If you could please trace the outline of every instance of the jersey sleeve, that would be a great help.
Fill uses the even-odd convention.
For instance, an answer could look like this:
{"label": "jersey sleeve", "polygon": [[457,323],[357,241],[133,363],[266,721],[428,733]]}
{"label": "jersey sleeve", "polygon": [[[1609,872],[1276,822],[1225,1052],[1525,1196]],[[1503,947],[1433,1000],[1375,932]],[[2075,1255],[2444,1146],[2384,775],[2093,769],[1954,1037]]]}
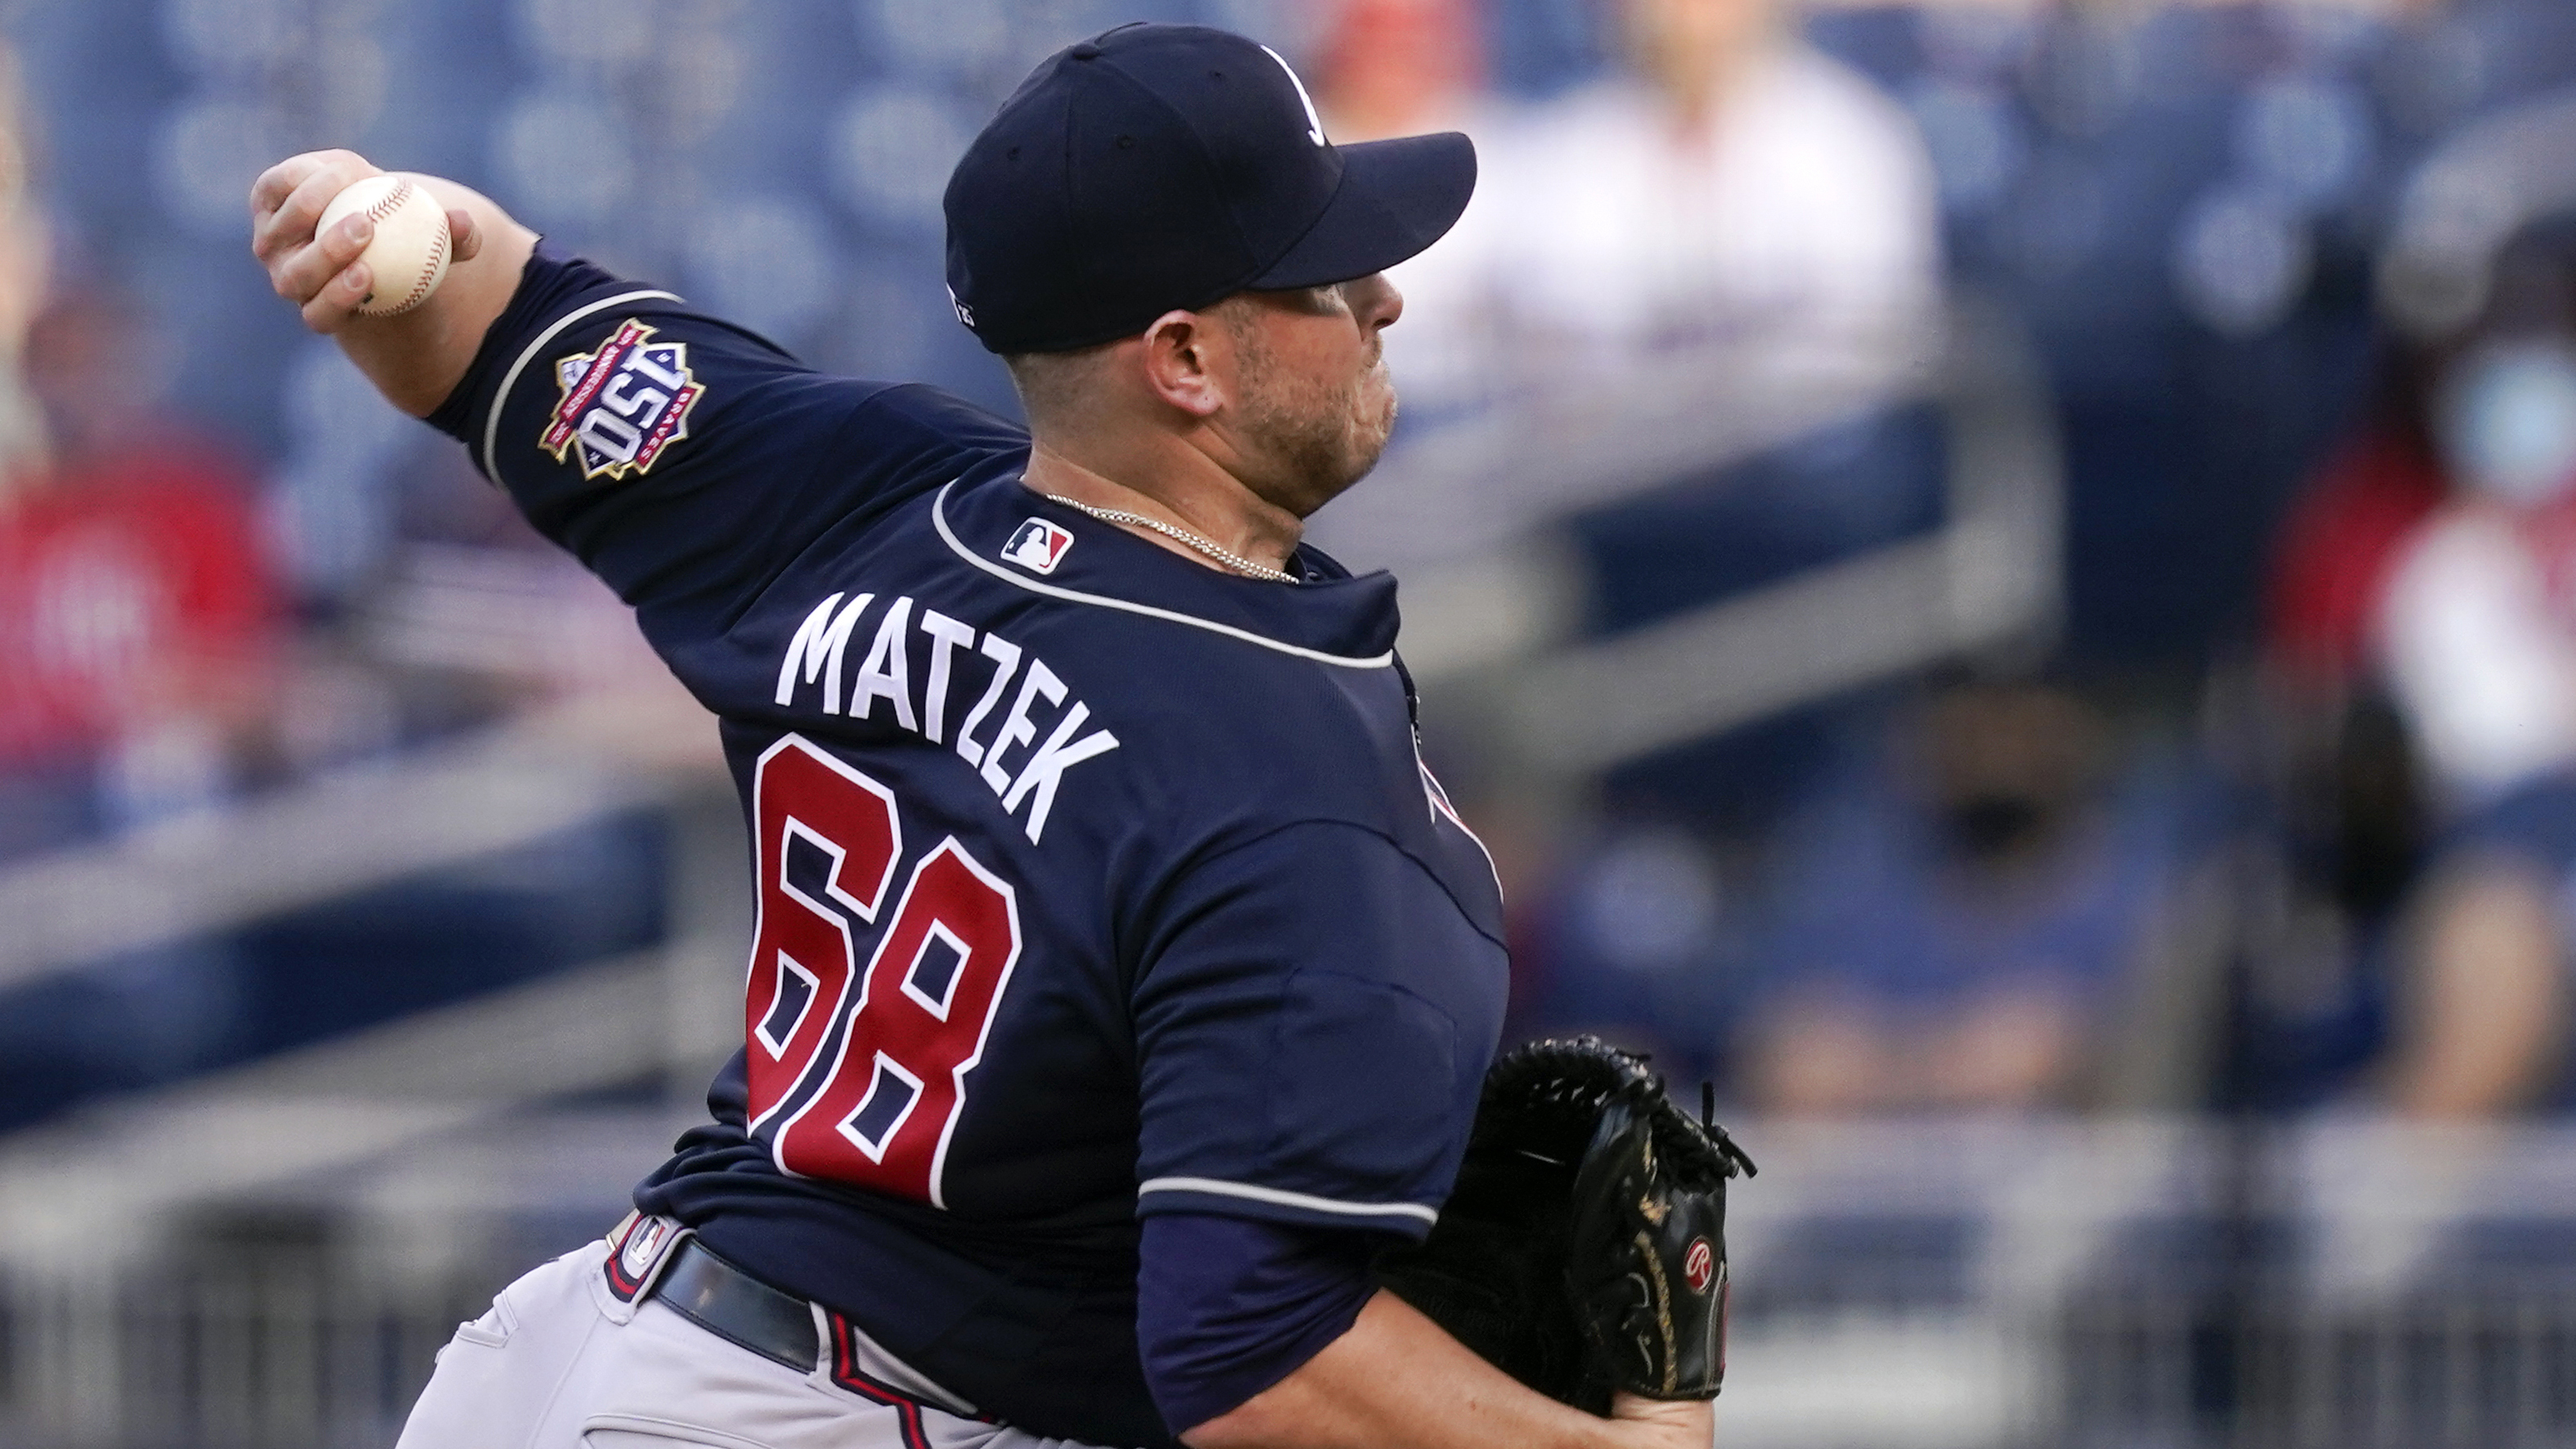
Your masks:
{"label": "jersey sleeve", "polygon": [[1137,1328],[1141,1362],[1153,1398],[1166,1423],[1183,1432],[1230,1411],[1284,1379],[1350,1328],[1377,1286],[1369,1265],[1382,1244],[1366,1232],[1314,1229],[1238,1217],[1167,1211],[1144,1219],[1139,1254]]}
{"label": "jersey sleeve", "polygon": [[574,553],[634,605],[708,598],[720,603],[754,593],[829,527],[950,480],[972,459],[1026,444],[1018,429],[933,388],[822,375],[755,334],[698,312],[669,291],[624,280],[586,262],[539,248],[504,314],[490,328],[467,375],[429,422],[465,444],[488,479],[507,489],[539,530]]}
{"label": "jersey sleeve", "polygon": [[1349,824],[1313,822],[1288,827],[1197,865],[1175,886],[1134,991],[1140,1065],[1139,1214],[1202,1212],[1321,1227],[1357,1228],[1417,1239],[1428,1231],[1453,1183],[1499,1024],[1504,948],[1476,928],[1428,870],[1383,836]]}

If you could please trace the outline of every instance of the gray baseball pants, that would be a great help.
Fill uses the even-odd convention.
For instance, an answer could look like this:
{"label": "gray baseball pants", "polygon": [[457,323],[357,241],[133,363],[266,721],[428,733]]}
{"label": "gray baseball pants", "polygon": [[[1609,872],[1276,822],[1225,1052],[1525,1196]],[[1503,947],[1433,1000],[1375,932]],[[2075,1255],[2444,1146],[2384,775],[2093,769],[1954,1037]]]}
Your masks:
{"label": "gray baseball pants", "polygon": [[939,1407],[946,1395],[864,1340],[847,1349],[876,1386],[904,1385],[910,1393],[858,1392],[836,1380],[829,1339],[817,1310],[822,1362],[802,1373],[715,1336],[657,1301],[623,1302],[602,1270],[613,1250],[604,1239],[543,1265],[504,1289],[484,1317],[459,1326],[409,1419],[396,1449],[1082,1449],[1068,1441],[1042,1438]]}

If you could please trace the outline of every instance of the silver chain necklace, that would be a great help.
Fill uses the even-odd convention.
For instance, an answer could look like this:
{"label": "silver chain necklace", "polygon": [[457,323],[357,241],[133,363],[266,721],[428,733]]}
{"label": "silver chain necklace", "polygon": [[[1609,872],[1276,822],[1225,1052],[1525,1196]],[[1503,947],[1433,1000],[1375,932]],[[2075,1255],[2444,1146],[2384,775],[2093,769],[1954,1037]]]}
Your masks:
{"label": "silver chain necklace", "polygon": [[1261,580],[1293,584],[1300,582],[1296,575],[1249,560],[1197,534],[1151,517],[1123,510],[1101,507],[1060,495],[1047,493],[1040,495],[1104,521],[1134,525],[1166,536],[1238,572]]}

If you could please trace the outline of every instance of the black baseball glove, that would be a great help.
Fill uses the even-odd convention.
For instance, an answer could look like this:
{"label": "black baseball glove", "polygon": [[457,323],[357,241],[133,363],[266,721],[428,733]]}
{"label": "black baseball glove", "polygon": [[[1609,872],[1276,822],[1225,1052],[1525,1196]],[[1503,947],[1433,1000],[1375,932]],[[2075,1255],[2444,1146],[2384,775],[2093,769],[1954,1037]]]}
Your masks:
{"label": "black baseball glove", "polygon": [[1614,1389],[1664,1399],[1706,1399],[1717,1395],[1723,1374],[1727,1273],[1723,1226],[1727,1179],[1756,1168],[1722,1129],[1677,1110],[1641,1057],[1583,1037],[1530,1044],[1503,1055],[1489,1073],[1456,1187],[1427,1240],[1386,1254],[1378,1265],[1381,1282],[1482,1356],[1534,1390],[1597,1414],[1607,1412]]}

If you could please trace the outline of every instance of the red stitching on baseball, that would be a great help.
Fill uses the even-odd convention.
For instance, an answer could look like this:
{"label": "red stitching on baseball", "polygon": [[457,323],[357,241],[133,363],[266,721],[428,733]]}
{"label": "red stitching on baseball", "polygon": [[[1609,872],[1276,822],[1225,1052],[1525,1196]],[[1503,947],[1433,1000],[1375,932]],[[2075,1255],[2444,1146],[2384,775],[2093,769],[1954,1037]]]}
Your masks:
{"label": "red stitching on baseball", "polygon": [[[446,258],[451,239],[443,222],[435,236],[432,247],[411,289],[400,302],[373,315],[392,316],[406,312],[425,300],[430,290],[433,278],[437,277]],[[398,178],[395,187],[365,213],[372,222],[381,223],[408,201],[415,185],[406,178]]]}
{"label": "red stitching on baseball", "polygon": [[396,186],[377,202],[367,213],[371,221],[380,222],[397,210],[407,199],[413,185],[406,178],[397,178]]}

